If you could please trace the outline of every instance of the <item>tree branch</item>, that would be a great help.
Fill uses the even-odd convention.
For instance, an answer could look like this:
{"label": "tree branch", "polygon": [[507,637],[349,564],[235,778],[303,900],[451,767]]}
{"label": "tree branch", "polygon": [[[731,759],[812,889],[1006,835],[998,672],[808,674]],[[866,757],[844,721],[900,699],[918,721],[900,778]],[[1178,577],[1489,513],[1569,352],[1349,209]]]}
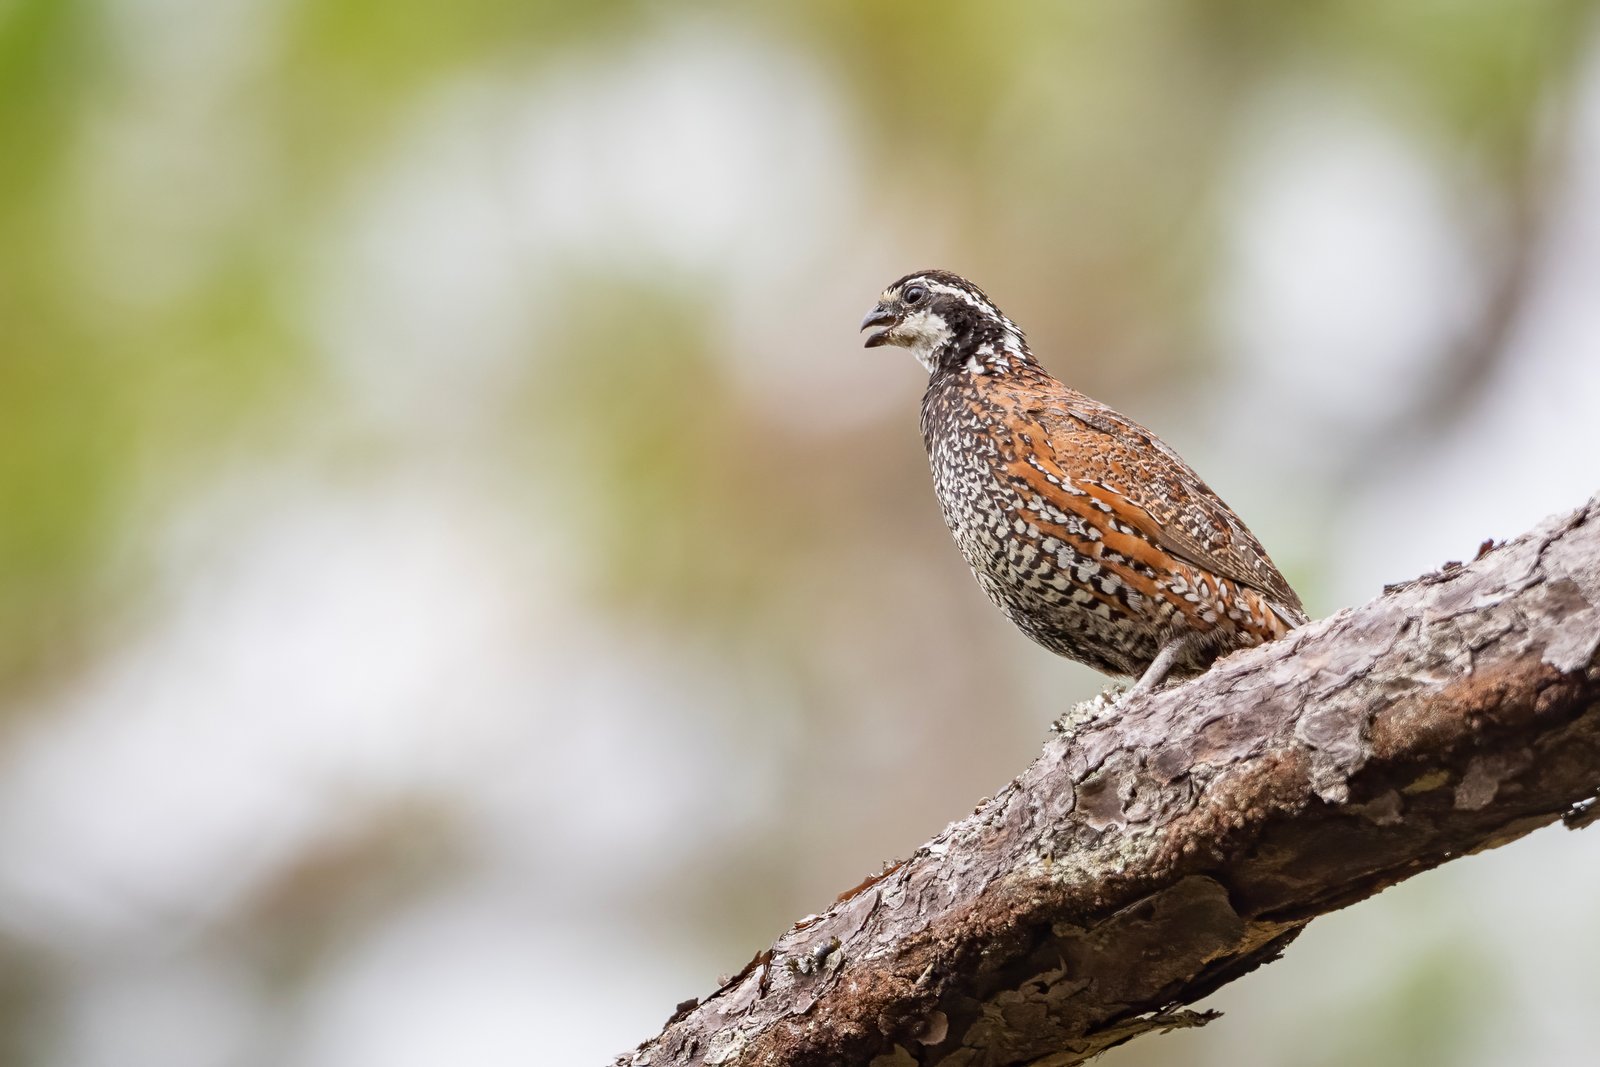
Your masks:
{"label": "tree branch", "polygon": [[1276,957],[1309,921],[1459,855],[1502,845],[1566,815],[1572,826],[1589,821],[1600,773],[1600,501],[1588,505],[1464,566],[1453,564],[1256,650],[1229,656],[1200,679],[1117,706],[1102,697],[1069,711],[1039,759],[1002,791],[901,862],[841,897],[825,914],[804,919],[702,1003],[686,1002],[662,1032],[617,1064],[870,1065],[1072,1065],[1143,1033],[1199,1024],[1208,1017],[1179,1009]]}

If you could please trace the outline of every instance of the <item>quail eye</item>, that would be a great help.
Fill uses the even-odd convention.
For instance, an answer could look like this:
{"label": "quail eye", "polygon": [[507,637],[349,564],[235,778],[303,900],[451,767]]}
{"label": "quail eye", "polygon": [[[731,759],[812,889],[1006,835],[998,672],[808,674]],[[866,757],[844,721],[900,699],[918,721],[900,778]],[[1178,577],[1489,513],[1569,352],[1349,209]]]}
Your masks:
{"label": "quail eye", "polygon": [[903,302],[908,305],[913,305],[921,302],[926,297],[926,289],[919,285],[913,285],[906,288],[902,295]]}

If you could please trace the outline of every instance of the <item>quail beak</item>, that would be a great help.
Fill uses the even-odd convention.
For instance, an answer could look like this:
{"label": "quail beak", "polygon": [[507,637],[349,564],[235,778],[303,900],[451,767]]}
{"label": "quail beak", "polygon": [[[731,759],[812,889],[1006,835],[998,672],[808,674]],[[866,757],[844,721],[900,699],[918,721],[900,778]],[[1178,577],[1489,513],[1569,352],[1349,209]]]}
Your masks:
{"label": "quail beak", "polygon": [[864,330],[874,326],[886,327],[876,331],[866,337],[865,347],[876,347],[888,343],[888,333],[893,326],[899,323],[894,313],[880,303],[870,310],[863,319],[859,329]]}

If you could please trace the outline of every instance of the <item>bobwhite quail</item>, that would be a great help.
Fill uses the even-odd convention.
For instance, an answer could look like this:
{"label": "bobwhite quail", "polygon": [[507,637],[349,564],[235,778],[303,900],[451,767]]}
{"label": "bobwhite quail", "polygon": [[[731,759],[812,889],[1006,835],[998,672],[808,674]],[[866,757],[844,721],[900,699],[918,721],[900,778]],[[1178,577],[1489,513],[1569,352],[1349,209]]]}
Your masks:
{"label": "bobwhite quail", "polygon": [[1056,380],[1035,361],[1020,329],[973,284],[950,272],[931,270],[908,275],[890,286],[862,321],[867,347],[894,345],[908,348],[931,376],[921,407],[921,428],[943,517],[984,592],[1019,629],[1046,649],[1115,676],[1137,677],[1132,694],[1156,687],[1167,677],[1203,672],[1219,654],[1278,638],[1307,620],[1300,599],[1241,520],[1172,449],[1140,425]]}

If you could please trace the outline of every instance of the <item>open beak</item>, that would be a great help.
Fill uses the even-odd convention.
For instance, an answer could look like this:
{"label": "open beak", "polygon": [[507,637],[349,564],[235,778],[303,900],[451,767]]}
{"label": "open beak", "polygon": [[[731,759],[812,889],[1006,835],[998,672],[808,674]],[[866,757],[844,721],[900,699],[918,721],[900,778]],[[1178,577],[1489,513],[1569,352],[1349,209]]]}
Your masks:
{"label": "open beak", "polygon": [[880,303],[870,310],[862,320],[860,329],[865,330],[870,327],[881,326],[885,328],[876,331],[868,336],[865,342],[865,347],[876,347],[887,343],[887,336],[890,328],[898,322],[894,313]]}

